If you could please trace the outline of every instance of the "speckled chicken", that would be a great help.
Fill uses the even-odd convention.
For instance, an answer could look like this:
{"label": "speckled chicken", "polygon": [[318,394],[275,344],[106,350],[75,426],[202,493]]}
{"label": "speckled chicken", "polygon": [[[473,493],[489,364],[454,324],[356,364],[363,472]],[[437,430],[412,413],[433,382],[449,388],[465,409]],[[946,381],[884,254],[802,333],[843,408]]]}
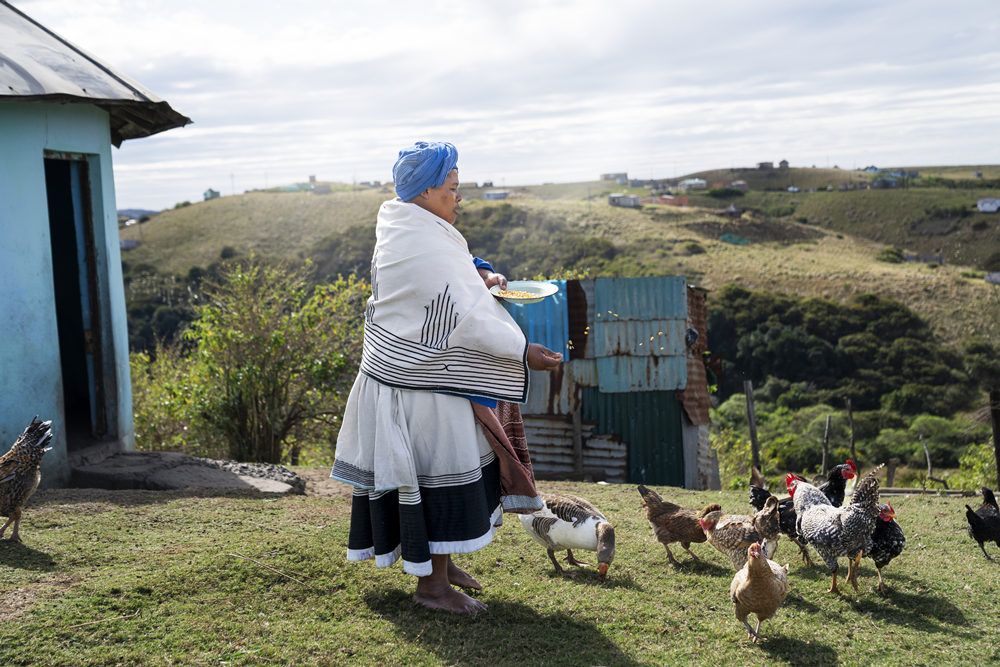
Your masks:
{"label": "speckled chicken", "polygon": [[890,503],[882,503],[878,517],[871,539],[872,544],[870,550],[864,554],[873,560],[877,569],[879,580],[877,590],[884,595],[887,591],[882,576],[882,570],[892,560],[901,554],[905,546],[905,537],[901,527],[895,520],[895,511]]}
{"label": "speckled chicken", "polygon": [[739,515],[725,515],[719,510],[706,513],[699,521],[709,543],[730,559],[734,569],[742,568],[746,562],[748,546],[755,543],[761,544],[766,557],[772,557],[775,553],[780,532],[777,509],[777,499],[772,498],[767,501],[764,508],[753,516]]}
{"label": "speckled chicken", "polygon": [[642,498],[642,504],[645,509],[648,520],[658,541],[664,545],[669,561],[675,565],[679,565],[669,548],[670,543],[680,543],[683,549],[689,553],[694,561],[699,559],[689,548],[691,543],[700,543],[706,541],[706,536],[699,524],[699,517],[712,511],[721,510],[721,505],[711,504],[699,511],[684,508],[661,498],[659,494],[643,485],[638,485],[638,491]]}
{"label": "speckled chicken", "polygon": [[48,445],[52,438],[51,421],[41,422],[36,416],[18,438],[8,452],[0,457],[0,514],[9,518],[0,530],[1,538],[9,525],[14,524],[9,540],[20,543],[19,526],[24,505],[37,488],[41,479],[40,465],[45,452],[51,449]]}
{"label": "speckled chicken", "polygon": [[562,568],[555,557],[555,550],[567,550],[567,563],[577,566],[586,566],[585,562],[577,561],[571,549],[583,549],[597,552],[597,568],[599,580],[604,580],[615,553],[615,531],[604,515],[585,499],[568,493],[541,494],[546,507],[532,514],[523,514],[519,516],[523,529],[536,541],[546,547],[548,555],[558,573],[563,574]]}
{"label": "speckled chicken", "polygon": [[985,556],[988,560],[993,560],[986,551],[984,546],[985,542],[994,542],[1000,548],[1000,509],[992,490],[983,486],[981,490],[984,500],[983,504],[975,511],[968,505],[966,505],[966,517],[969,524],[969,534],[979,545]]}
{"label": "speckled chicken", "polygon": [[[854,478],[857,470],[856,464],[849,458],[845,463],[835,466],[828,472],[826,481],[817,487],[830,501],[833,506],[838,507],[842,505],[844,499],[847,480]],[[798,546],[803,561],[808,565],[812,564],[805,542],[800,539],[796,531],[796,516],[791,496],[779,500],[778,508],[781,531]],[[749,492],[750,504],[757,510],[762,509],[768,498],[774,497],[766,488],[763,476],[754,468],[751,473]]]}
{"label": "speckled chicken", "polygon": [[797,479],[788,480],[789,491],[792,495],[797,516],[797,528],[799,535],[817,550],[831,573],[832,580],[829,592],[837,593],[838,557],[847,556],[851,559],[847,578],[853,587],[858,590],[857,578],[859,562],[863,554],[871,549],[872,534],[880,512],[879,499],[879,482],[876,474],[881,470],[879,465],[859,482],[848,504],[840,508],[833,507],[828,498],[812,485]]}
{"label": "speckled chicken", "polygon": [[[781,566],[765,557],[761,546],[755,543],[748,547],[746,557],[747,563],[735,574],[730,587],[730,597],[733,603],[736,617],[744,626],[751,641],[756,642],[761,639],[759,632],[762,622],[772,617],[784,601],[789,590],[787,575],[787,565]],[[747,619],[750,612],[757,616],[756,628],[752,630]]]}

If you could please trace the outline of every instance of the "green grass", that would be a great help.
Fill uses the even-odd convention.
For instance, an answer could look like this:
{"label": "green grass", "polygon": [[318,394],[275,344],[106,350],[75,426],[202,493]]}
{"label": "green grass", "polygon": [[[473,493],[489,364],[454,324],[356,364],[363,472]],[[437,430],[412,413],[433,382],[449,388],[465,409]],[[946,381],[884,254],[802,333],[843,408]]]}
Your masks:
{"label": "green grass", "polygon": [[[841,664],[845,665],[984,664],[1000,660],[1000,565],[988,562],[964,532],[963,499],[909,497],[892,500],[908,538],[908,548],[885,572],[892,592],[885,600],[872,591],[875,569],[865,560],[860,594],[828,595],[825,571],[803,567],[787,543],[779,547],[778,562],[790,562],[792,593],[776,617],[764,624],[765,643],[750,645],[726,595],[732,575],[723,557],[705,544],[692,547],[705,562],[672,569],[646,523],[634,486],[544,483],[541,488],[568,490],[590,498],[617,524],[618,552],[605,586],[588,574],[572,580],[555,577],[543,550],[509,516],[492,546],[457,561],[483,582],[490,614],[479,618],[457,618],[423,610],[409,600],[415,581],[396,567],[379,571],[370,563],[344,562],[349,502],[341,487],[325,484],[326,496],[270,498],[233,495],[201,496],[175,492],[45,490],[33,497],[22,525],[23,545],[0,545],[0,663],[16,665],[337,664],[645,665],[650,664]],[[747,509],[744,492],[691,492],[665,488],[666,496],[693,507],[716,500],[733,512]]]}

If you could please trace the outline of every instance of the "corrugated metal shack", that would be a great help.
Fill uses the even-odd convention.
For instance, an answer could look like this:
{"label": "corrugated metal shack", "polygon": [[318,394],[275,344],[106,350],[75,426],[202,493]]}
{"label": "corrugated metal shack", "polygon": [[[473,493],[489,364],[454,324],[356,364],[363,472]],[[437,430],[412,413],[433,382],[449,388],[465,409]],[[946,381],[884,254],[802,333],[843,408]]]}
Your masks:
{"label": "corrugated metal shack", "polygon": [[557,295],[540,303],[521,306],[508,304],[508,309],[530,340],[562,352],[568,361],[555,373],[531,372],[529,398],[523,410],[528,441],[537,476],[544,478],[588,478],[701,488],[718,488],[718,464],[708,446],[708,394],[701,354],[707,347],[705,291],[688,287],[682,276],[642,278],[600,278],[593,280],[551,281],[559,287]]}

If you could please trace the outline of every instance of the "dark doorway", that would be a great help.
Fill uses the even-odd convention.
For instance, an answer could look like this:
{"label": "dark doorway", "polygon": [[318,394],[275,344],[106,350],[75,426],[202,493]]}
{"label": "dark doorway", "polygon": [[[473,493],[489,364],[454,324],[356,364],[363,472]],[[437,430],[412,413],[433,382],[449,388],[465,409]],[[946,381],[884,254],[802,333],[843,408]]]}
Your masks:
{"label": "dark doorway", "polygon": [[45,157],[45,170],[62,377],[65,425],[68,449],[81,448],[107,435],[107,425],[102,358],[100,302],[97,286],[96,250],[92,212],[88,163],[82,156],[69,156]]}

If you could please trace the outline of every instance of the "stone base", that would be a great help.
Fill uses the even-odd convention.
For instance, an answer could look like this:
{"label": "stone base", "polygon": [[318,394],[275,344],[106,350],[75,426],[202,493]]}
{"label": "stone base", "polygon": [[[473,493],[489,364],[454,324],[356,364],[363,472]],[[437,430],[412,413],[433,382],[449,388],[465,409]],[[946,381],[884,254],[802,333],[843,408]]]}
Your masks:
{"label": "stone base", "polygon": [[305,494],[305,482],[297,475],[280,466],[265,464],[244,463],[197,458],[177,453],[120,452],[95,463],[86,463],[72,467],[69,486],[81,488],[166,490],[200,489],[211,490],[241,490],[277,494]]}

